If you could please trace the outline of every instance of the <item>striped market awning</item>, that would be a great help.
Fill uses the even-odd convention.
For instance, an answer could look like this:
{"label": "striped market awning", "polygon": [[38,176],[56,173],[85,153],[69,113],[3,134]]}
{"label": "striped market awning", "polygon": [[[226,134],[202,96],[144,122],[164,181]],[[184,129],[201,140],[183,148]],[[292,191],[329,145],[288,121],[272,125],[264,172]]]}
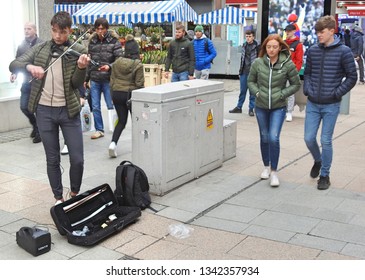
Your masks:
{"label": "striped market awning", "polygon": [[85,4],[54,4],[54,13],[56,13],[60,11],[65,11],[72,15],[85,6]]}
{"label": "striped market awning", "polygon": [[90,3],[86,5],[72,16],[74,24],[93,24],[96,19],[100,17],[106,18],[110,24],[120,24],[129,25],[132,23],[157,23],[181,21],[189,21],[194,22],[197,18],[197,13],[183,0],[177,0],[173,1],[138,2],[101,3]]}
{"label": "striped market awning", "polygon": [[245,22],[245,18],[254,18],[256,22],[257,15],[256,12],[251,11],[242,9],[239,9],[232,6],[227,6],[225,8],[202,14],[198,15],[198,20],[197,18],[196,24],[201,24],[205,25],[212,24],[226,24],[231,25],[244,24]]}

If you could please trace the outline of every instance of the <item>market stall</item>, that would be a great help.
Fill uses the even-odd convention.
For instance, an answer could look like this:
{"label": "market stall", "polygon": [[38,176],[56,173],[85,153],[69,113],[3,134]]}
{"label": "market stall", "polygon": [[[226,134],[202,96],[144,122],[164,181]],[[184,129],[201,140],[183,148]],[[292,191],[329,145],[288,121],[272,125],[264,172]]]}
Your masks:
{"label": "market stall", "polygon": [[75,24],[93,24],[96,19],[100,17],[106,18],[110,24],[120,24],[129,25],[132,23],[153,23],[176,22],[182,22],[195,21],[197,18],[197,14],[185,0],[178,0],[176,1],[166,1],[144,2],[129,2],[107,3],[91,3],[87,4],[73,15],[73,20]]}

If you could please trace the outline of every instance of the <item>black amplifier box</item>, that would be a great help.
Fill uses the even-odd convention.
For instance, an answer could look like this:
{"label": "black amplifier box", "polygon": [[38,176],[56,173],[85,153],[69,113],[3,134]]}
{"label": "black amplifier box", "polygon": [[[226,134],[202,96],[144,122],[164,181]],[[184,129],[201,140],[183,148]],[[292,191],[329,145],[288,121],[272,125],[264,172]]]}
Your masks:
{"label": "black amplifier box", "polygon": [[51,236],[49,232],[35,227],[32,228],[28,227],[22,227],[16,234],[16,240],[18,245],[25,250],[34,256],[37,256],[50,251],[51,245]]}

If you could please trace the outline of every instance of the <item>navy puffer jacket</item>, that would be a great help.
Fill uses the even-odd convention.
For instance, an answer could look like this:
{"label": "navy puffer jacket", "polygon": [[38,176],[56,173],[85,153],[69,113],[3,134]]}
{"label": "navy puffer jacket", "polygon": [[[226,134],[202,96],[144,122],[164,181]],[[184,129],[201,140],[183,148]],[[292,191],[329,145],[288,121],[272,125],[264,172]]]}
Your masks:
{"label": "navy puffer jacket", "polygon": [[355,86],[357,79],[357,73],[353,55],[350,48],[342,44],[338,38],[335,38],[335,41],[327,47],[322,44],[314,45],[307,51],[306,65],[304,75],[304,83],[303,92],[311,102],[319,104],[328,104],[340,102],[343,95],[350,91]]}

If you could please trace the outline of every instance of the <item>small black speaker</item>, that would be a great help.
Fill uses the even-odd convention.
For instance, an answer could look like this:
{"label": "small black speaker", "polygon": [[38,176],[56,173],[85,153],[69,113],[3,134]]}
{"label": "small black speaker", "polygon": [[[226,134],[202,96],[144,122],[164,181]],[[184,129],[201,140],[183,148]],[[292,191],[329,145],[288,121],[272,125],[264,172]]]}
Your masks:
{"label": "small black speaker", "polygon": [[49,232],[35,227],[32,228],[28,227],[22,227],[16,234],[16,240],[18,245],[25,250],[34,256],[37,256],[50,251],[51,245],[51,236]]}

